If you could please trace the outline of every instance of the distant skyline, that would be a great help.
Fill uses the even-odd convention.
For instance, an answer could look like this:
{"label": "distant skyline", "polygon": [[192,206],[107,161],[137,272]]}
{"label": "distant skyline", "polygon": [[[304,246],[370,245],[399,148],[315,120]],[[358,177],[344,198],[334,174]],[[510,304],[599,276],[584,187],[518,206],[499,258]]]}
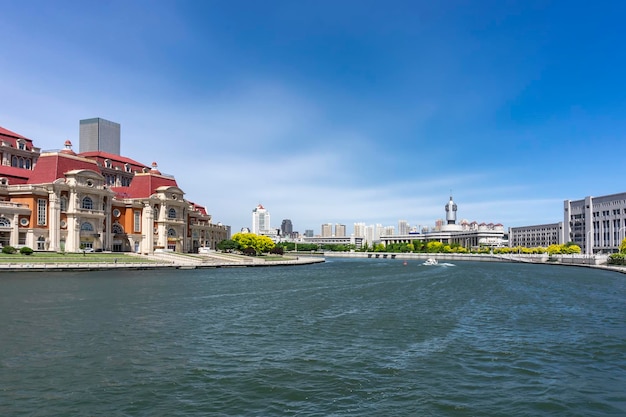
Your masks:
{"label": "distant skyline", "polygon": [[162,173],[173,174],[189,200],[205,206],[215,222],[231,225],[233,232],[251,226],[251,211],[260,203],[270,211],[277,229],[283,219],[291,219],[295,231],[319,230],[324,223],[345,223],[349,235],[355,222],[396,226],[400,218],[412,225],[434,226],[451,194],[458,205],[458,219],[498,223],[511,227],[563,221],[563,200],[626,192],[621,182],[626,148],[626,51],[623,46],[626,3],[615,1],[349,1],[120,1],[94,2],[0,1],[3,18],[0,125],[29,138],[41,149],[60,149],[68,138],[78,151],[79,120],[99,117],[121,124],[121,154],[149,165],[156,160]]}

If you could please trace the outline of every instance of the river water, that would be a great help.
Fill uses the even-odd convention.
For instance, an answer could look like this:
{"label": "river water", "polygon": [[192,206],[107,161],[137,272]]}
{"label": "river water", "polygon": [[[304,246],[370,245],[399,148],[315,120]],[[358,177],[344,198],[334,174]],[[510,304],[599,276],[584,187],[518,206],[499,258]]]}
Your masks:
{"label": "river water", "polygon": [[517,264],[460,262],[455,265],[423,266],[417,261],[332,259],[323,264],[290,267],[57,273],[16,273],[0,275],[0,416],[622,416],[626,415],[626,275],[584,268]]}

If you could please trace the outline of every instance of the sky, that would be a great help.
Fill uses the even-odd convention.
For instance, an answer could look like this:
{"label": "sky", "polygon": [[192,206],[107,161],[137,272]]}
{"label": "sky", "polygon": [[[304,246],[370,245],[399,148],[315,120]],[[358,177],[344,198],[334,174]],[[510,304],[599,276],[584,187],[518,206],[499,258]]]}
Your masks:
{"label": "sky", "polygon": [[512,227],[563,221],[563,200],[626,192],[623,180],[626,155],[626,47],[625,2],[617,1],[393,0],[143,1],[29,1],[0,0],[2,23],[0,71],[0,126],[32,139],[41,150],[60,149],[68,138],[78,152],[79,119],[99,117],[121,124],[121,154],[148,165],[156,161],[161,172],[173,175],[188,200],[205,206],[215,222],[230,225],[234,232],[251,225],[252,210],[260,203],[270,212],[272,227],[279,228],[283,219],[291,219],[295,230],[320,232],[321,223],[341,223],[351,232],[354,222],[396,227],[401,218],[414,226],[432,226],[445,215],[444,207],[451,195],[458,206],[458,220],[499,223]]}

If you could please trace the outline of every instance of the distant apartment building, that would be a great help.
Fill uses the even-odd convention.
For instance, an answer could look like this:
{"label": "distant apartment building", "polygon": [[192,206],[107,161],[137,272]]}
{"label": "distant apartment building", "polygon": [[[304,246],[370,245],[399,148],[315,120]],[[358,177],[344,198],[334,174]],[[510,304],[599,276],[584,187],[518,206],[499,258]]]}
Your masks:
{"label": "distant apartment building", "polygon": [[509,247],[517,247],[519,246],[528,248],[543,247],[547,247],[553,244],[560,244],[564,243],[563,232],[563,223],[556,223],[509,228]]}
{"label": "distant apartment building", "polygon": [[376,233],[376,227],[373,225],[367,225],[365,229],[365,241],[370,244],[379,239],[379,235],[377,238]]}
{"label": "distant apartment building", "polygon": [[252,224],[251,233],[259,235],[265,233],[271,229],[270,222],[270,213],[260,204],[252,210]]}
{"label": "distant apartment building", "polygon": [[334,236],[337,237],[345,237],[346,235],[346,226],[342,224],[336,224],[335,227],[335,232]]}
{"label": "distant apartment building", "polygon": [[597,197],[588,196],[579,200],[564,200],[564,207],[563,232],[565,241],[570,241],[581,247],[583,253],[590,255],[596,253],[609,253],[618,251],[621,242],[626,235],[626,193],[619,193]]}
{"label": "distant apartment building", "polygon": [[382,224],[376,224],[374,227],[374,240],[376,241],[380,240],[381,236],[384,236],[384,226],[383,228]]}
{"label": "distant apartment building", "polygon": [[320,232],[321,237],[332,237],[333,235],[333,225],[330,223],[326,223],[328,224],[322,224],[321,227],[321,234]]}
{"label": "distant apartment building", "polygon": [[357,237],[365,237],[366,235],[366,227],[365,223],[354,223],[353,226],[353,235]]}
{"label": "distant apartment building", "polygon": [[381,229],[381,236],[391,236],[395,235],[395,227],[393,226],[386,226]]}
{"label": "distant apartment building", "polygon": [[405,235],[409,233],[409,225],[408,221],[404,220],[399,220],[398,223],[398,234],[401,235]]}
{"label": "distant apartment building", "polygon": [[304,236],[305,237],[313,237],[314,235],[314,230],[310,229],[305,229]]}
{"label": "distant apartment building", "polygon": [[289,219],[284,219],[281,224],[281,234],[284,236],[290,236],[293,232],[293,228],[292,221]]}
{"label": "distant apartment building", "polygon": [[120,124],[99,118],[93,118],[80,120],[79,125],[79,153],[97,151],[101,151],[115,155],[120,155],[121,129]]}

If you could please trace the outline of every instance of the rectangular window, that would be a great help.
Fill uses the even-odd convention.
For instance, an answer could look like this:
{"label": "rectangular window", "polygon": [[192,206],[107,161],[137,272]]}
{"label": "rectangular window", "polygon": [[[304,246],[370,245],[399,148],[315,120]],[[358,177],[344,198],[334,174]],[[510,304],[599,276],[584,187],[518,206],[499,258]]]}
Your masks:
{"label": "rectangular window", "polygon": [[134,232],[140,232],[141,230],[141,223],[140,225],[141,220],[140,211],[134,211]]}
{"label": "rectangular window", "polygon": [[38,199],[38,211],[37,224],[40,225],[45,226],[46,224],[47,212],[47,201],[44,199]]}

